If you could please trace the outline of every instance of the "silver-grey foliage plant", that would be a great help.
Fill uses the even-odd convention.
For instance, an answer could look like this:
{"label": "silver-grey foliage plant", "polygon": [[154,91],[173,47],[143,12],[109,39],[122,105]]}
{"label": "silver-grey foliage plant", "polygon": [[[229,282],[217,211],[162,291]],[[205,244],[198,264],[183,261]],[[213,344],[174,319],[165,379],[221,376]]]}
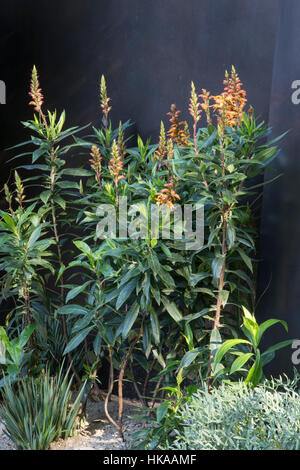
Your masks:
{"label": "silver-grey foliage plant", "polygon": [[210,392],[207,388],[199,389],[193,396],[182,408],[179,413],[184,425],[182,434],[177,436],[172,446],[173,449],[212,450],[298,450],[300,446],[300,397],[296,387],[296,382],[291,382],[286,379],[279,379],[266,382],[253,389],[244,383],[224,384]]}

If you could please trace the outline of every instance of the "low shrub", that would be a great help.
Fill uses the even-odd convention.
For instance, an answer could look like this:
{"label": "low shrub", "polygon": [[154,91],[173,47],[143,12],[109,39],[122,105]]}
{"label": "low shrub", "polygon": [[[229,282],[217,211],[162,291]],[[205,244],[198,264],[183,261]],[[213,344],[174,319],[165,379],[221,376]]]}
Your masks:
{"label": "low shrub", "polygon": [[63,367],[61,367],[58,376],[51,377],[49,371],[35,379],[27,376],[23,381],[19,381],[13,388],[7,381],[2,389],[3,397],[3,402],[0,408],[0,417],[3,421],[6,427],[7,434],[20,450],[47,450],[52,442],[57,439],[70,437],[74,432],[76,425],[76,418],[78,414],[81,403],[81,393],[79,393],[73,404],[70,404],[72,391],[71,393],[72,378],[70,379],[69,374],[63,375]]}
{"label": "low shrub", "polygon": [[178,417],[182,420],[183,431],[178,432],[173,444],[171,447],[175,449],[211,450],[296,450],[300,448],[300,398],[296,386],[297,381],[291,381],[279,379],[277,380],[267,381],[253,389],[244,383],[224,384],[209,391],[207,387],[198,390],[182,407],[178,413]]}

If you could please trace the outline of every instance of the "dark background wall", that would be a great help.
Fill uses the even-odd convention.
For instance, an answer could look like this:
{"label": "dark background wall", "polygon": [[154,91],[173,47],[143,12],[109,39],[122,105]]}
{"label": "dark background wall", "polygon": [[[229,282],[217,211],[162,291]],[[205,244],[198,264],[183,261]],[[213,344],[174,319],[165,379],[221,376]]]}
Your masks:
{"label": "dark background wall", "polygon": [[[18,121],[29,119],[33,110],[28,107],[28,88],[32,64],[37,65],[48,108],[67,109],[67,124],[80,125],[92,122],[97,125],[100,119],[98,92],[100,75],[105,74],[112,100],[114,121],[132,119],[142,137],[150,136],[157,137],[160,119],[167,121],[166,114],[171,103],[175,102],[188,119],[186,108],[191,80],[200,88],[207,88],[215,93],[220,91],[225,68],[235,65],[248,92],[248,99],[260,116],[274,126],[274,135],[293,128],[284,141],[282,155],[276,164],[278,170],[285,170],[284,178],[265,188],[262,226],[259,294],[268,289],[260,301],[258,311],[260,318],[277,316],[288,320],[294,337],[300,337],[300,252],[298,245],[300,230],[298,211],[300,170],[297,129],[300,116],[300,108],[291,103],[291,82],[300,78],[299,42],[300,4],[297,0],[157,0],[41,0],[11,0],[0,7],[0,79],[5,81],[7,88],[7,105],[0,105],[0,184],[6,181],[10,167],[7,163],[10,153],[3,150],[9,146],[26,139],[26,133]],[[287,349],[275,364],[277,372],[291,366],[291,348]],[[269,339],[272,343],[280,329]]]}
{"label": "dark background wall", "polygon": [[60,110],[64,108],[68,111],[68,122],[74,124],[98,123],[100,118],[98,99],[99,78],[103,72],[107,78],[113,106],[113,117],[116,122],[130,118],[136,123],[137,130],[143,136],[158,135],[160,119],[167,121],[166,114],[174,100],[180,109],[187,107],[191,80],[195,81],[198,89],[208,88],[214,93],[221,89],[224,70],[235,64],[248,90],[249,100],[265,119],[268,114],[277,19],[277,0],[188,0],[184,3],[179,0],[43,0],[39,2],[32,0],[11,0],[1,7],[0,46],[0,79],[5,81],[7,86],[7,106],[0,106],[0,156],[2,166],[7,160],[7,155],[1,150],[23,138],[25,134],[18,122],[31,116],[32,110],[28,106],[28,88],[32,64],[37,64],[48,107]]}
{"label": "dark background wall", "polygon": [[[265,179],[268,180],[281,173],[283,174],[277,181],[265,187],[261,223],[261,248],[260,279],[260,294],[266,289],[259,305],[258,311],[261,318],[274,317],[285,319],[288,323],[291,337],[300,339],[300,196],[300,132],[300,105],[292,102],[292,95],[294,91],[291,87],[292,83],[300,78],[299,42],[300,38],[300,2],[296,0],[287,0],[280,3],[279,20],[276,42],[270,102],[269,123],[275,136],[289,129],[289,133],[281,143],[281,152],[279,158],[273,163],[273,169],[266,172]],[[293,366],[291,359],[292,351],[289,347],[284,349],[270,366],[270,373],[285,370],[291,370]],[[270,339],[274,342],[282,340],[282,330],[278,328]]]}

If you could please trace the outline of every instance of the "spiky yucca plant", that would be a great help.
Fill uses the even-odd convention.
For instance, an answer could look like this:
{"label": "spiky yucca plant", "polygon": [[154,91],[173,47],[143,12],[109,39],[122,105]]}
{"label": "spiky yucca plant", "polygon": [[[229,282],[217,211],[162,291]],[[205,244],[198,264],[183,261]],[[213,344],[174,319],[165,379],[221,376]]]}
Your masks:
{"label": "spiky yucca plant", "polygon": [[5,424],[7,434],[20,450],[47,450],[52,442],[59,438],[65,438],[69,437],[73,434],[76,427],[76,420],[80,407],[83,388],[72,405],[71,402],[71,386],[73,381],[73,377],[70,378],[69,371],[65,376],[63,372],[62,366],[57,376],[51,377],[49,371],[35,379],[29,377],[18,383],[14,388],[7,382],[3,388],[3,403],[0,408],[0,417]]}

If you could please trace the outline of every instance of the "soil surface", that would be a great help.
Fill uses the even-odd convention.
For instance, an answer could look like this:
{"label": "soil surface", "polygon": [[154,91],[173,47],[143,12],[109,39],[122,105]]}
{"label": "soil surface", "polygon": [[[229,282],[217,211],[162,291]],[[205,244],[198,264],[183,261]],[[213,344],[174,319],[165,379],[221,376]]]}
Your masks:
{"label": "soil surface", "polygon": [[[140,402],[133,400],[128,400],[124,399],[124,443],[120,438],[117,430],[108,420],[105,415],[104,408],[104,401],[97,402],[89,400],[87,404],[87,414],[85,423],[83,423],[81,430],[73,437],[63,440],[54,441],[51,445],[49,450],[122,450],[131,448],[131,439],[134,432],[139,430],[143,427],[142,423],[128,417],[137,413],[137,408],[141,407]],[[4,434],[4,425],[0,423],[0,450],[16,450],[14,443]],[[118,409],[118,400],[116,396],[112,396],[109,406],[109,410],[112,417],[117,421]]]}

